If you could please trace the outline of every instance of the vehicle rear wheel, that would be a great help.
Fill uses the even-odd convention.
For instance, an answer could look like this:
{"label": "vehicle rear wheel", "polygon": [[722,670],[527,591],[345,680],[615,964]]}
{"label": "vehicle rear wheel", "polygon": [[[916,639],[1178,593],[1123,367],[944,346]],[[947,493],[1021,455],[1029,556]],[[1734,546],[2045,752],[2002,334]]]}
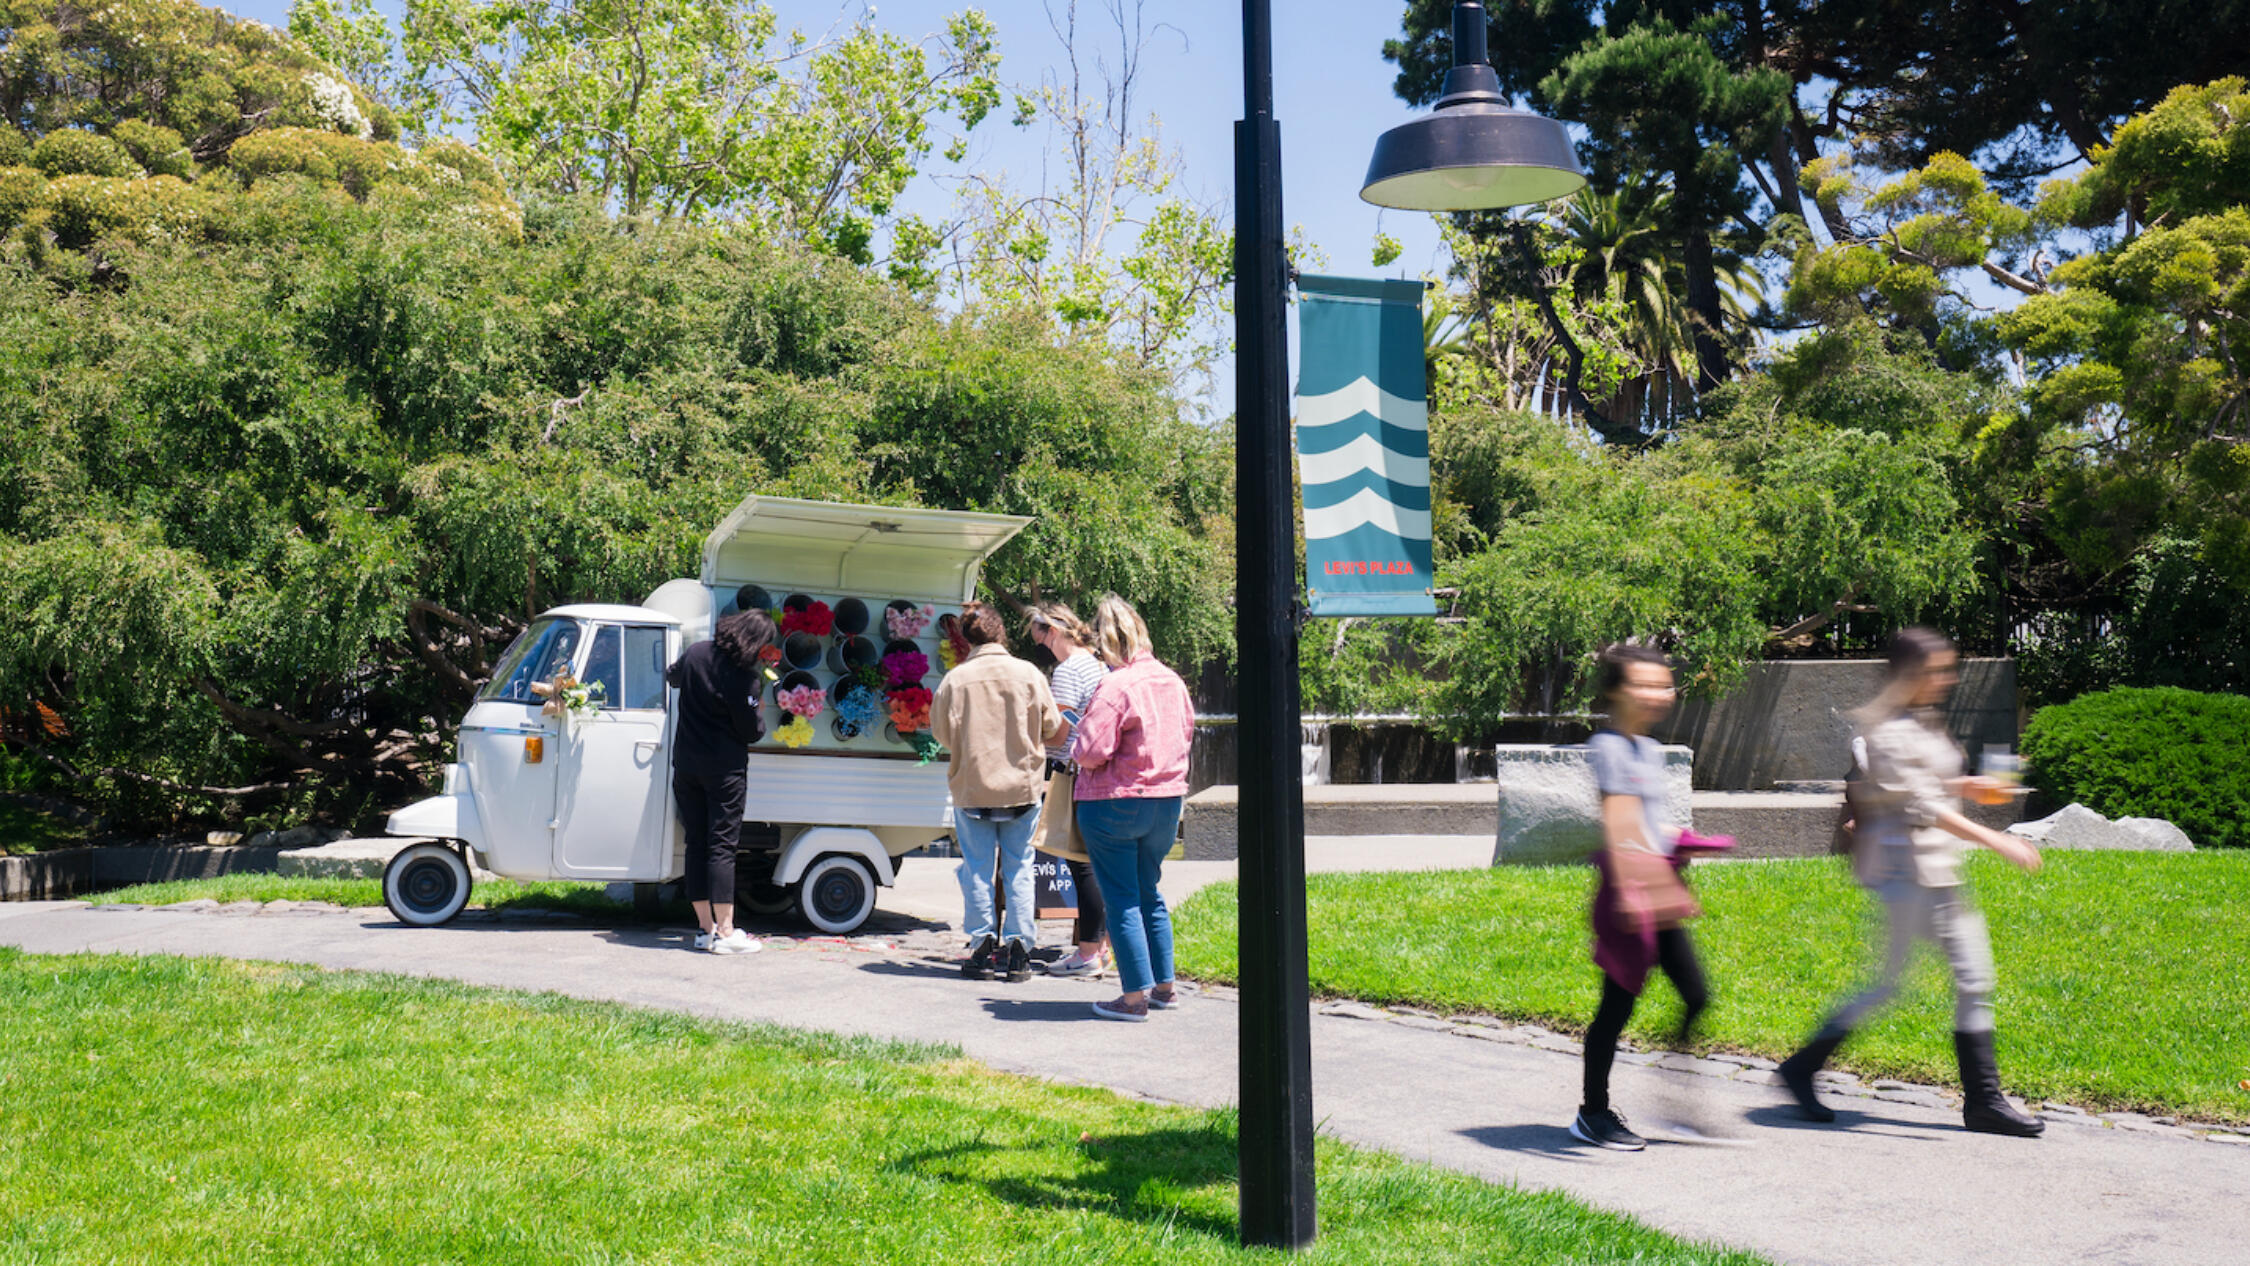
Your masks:
{"label": "vehicle rear wheel", "polygon": [[827,854],[813,861],[795,885],[799,912],[811,926],[823,932],[840,935],[854,932],[866,921],[874,908],[877,884],[873,875],[861,860],[842,854]]}
{"label": "vehicle rear wheel", "polygon": [[444,924],[457,916],[467,903],[473,882],[469,865],[459,849],[447,844],[427,842],[408,846],[393,857],[384,874],[383,890],[386,907],[404,924],[415,927],[430,927]]}

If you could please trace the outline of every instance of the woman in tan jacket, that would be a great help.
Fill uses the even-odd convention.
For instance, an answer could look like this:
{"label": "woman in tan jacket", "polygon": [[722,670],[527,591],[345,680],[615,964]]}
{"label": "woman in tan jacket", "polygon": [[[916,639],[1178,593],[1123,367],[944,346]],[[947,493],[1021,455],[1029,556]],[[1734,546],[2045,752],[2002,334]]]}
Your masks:
{"label": "woman in tan jacket", "polygon": [[[964,897],[964,925],[973,951],[962,972],[969,979],[988,979],[996,968],[1014,983],[1027,979],[1036,933],[1031,842],[1038,823],[1046,772],[1046,743],[1060,740],[1064,725],[1042,672],[1006,651],[1002,618],[987,606],[965,609],[960,625],[972,652],[943,677],[931,703],[931,734],[949,750],[948,784],[953,805],[955,834],[963,859],[958,873]],[[994,883],[1005,893],[1003,911],[996,927]]]}
{"label": "woman in tan jacket", "polygon": [[1885,687],[1856,717],[1865,756],[1855,793],[1854,874],[1883,902],[1888,932],[1886,960],[1874,983],[1837,1009],[1818,1032],[1778,1070],[1805,1118],[1832,1122],[1836,1114],[1817,1099],[1812,1079],[1856,1027],[1894,995],[1916,938],[1927,937],[1943,949],[1951,969],[1955,994],[1954,1044],[1965,1095],[1964,1124],[1971,1131],[2030,1137],[2043,1133],[2043,1122],[2011,1105],[2000,1088],[1993,1039],[1993,963],[1985,921],[1972,901],[1960,869],[1968,845],[1990,848],[2029,873],[2038,869],[2041,857],[2030,842],[1981,826],[1959,812],[1962,794],[2006,791],[1997,780],[1963,777],[1963,754],[1947,732],[1938,710],[1958,681],[1958,655],[1946,637],[1926,628],[1903,629],[1891,643]]}

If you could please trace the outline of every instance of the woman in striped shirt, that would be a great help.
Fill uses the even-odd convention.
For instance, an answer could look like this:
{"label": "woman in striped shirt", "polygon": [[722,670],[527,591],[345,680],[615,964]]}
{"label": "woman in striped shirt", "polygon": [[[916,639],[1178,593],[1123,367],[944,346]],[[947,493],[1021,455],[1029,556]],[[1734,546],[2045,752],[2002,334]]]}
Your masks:
{"label": "woman in striped shirt", "polygon": [[1101,892],[1074,824],[1073,809],[1074,772],[1070,762],[1071,729],[1084,715],[1097,687],[1110,670],[1087,648],[1094,635],[1067,605],[1050,601],[1034,607],[1030,620],[1031,638],[1057,660],[1051,680],[1051,693],[1065,717],[1066,731],[1061,746],[1048,748],[1050,777],[1036,847],[1063,860],[1068,867],[1077,893],[1078,913],[1074,928],[1075,952],[1048,968],[1048,974],[1095,978],[1102,972],[1105,913]]}

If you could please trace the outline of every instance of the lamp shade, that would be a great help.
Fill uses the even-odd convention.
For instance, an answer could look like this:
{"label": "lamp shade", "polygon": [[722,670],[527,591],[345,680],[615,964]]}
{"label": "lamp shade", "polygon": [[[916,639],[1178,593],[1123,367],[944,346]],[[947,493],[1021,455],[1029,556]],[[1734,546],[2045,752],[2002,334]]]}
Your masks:
{"label": "lamp shade", "polygon": [[1569,195],[1588,185],[1564,126],[1555,120],[1503,107],[1466,105],[1449,108],[1389,130],[1377,142],[1360,197],[1383,207],[1435,212],[1497,208],[1545,202]]}
{"label": "lamp shade", "polygon": [[1446,78],[1443,94],[1431,114],[1390,129],[1378,139],[1361,194],[1364,201],[1385,207],[1434,212],[1488,209],[1545,202],[1570,195],[1587,184],[1565,127],[1557,121],[1508,107],[1486,53],[1486,17],[1481,3],[1457,3],[1454,15],[1454,65]]}

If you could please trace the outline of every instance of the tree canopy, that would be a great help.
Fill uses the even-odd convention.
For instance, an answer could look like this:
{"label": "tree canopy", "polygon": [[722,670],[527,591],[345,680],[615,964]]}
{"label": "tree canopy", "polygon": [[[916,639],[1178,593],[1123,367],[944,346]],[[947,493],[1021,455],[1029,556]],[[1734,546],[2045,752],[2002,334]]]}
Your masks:
{"label": "tree canopy", "polygon": [[[944,314],[851,259],[799,240],[686,217],[623,217],[592,193],[513,192],[477,150],[435,137],[410,150],[333,121],[316,128],[251,101],[224,149],[152,175],[137,114],[25,133],[2,127],[31,165],[0,168],[0,594],[16,615],[0,633],[0,712],[60,718],[30,749],[73,793],[105,798],[129,816],[323,813],[348,821],[399,803],[441,763],[453,717],[518,626],[542,609],[573,600],[637,601],[664,579],[695,573],[700,541],[726,509],[753,492],[1032,514],[1037,521],[987,567],[987,585],[1009,601],[1128,592],[1143,604],[1167,656],[1191,665],[1224,652],[1227,473],[1219,434],[1186,421],[1165,380],[1094,345],[1061,340],[1033,313]],[[325,65],[267,32],[255,37],[292,76],[328,75]]]}

